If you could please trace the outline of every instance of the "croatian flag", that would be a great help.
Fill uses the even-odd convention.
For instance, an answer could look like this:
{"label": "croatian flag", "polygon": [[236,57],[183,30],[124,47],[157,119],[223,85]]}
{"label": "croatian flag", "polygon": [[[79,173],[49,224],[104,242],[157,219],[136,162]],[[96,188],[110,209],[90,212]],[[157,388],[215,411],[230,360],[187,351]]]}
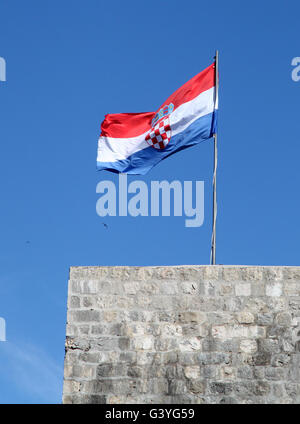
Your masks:
{"label": "croatian flag", "polygon": [[215,63],[214,63],[187,82],[168,98],[156,112],[136,113],[107,114],[101,125],[101,133],[98,143],[97,170],[107,170],[118,173],[139,174],[145,174],[160,161],[179,151],[211,138],[216,131],[216,116],[218,105],[216,94]]}

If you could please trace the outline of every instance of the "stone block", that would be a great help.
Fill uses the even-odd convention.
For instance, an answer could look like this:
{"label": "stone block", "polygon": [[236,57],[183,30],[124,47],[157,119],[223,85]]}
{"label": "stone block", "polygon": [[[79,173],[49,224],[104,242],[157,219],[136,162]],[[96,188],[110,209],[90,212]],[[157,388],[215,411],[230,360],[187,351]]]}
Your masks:
{"label": "stone block", "polygon": [[180,338],[178,342],[180,351],[185,352],[192,352],[201,350],[201,341],[199,337],[191,337],[189,338]]}
{"label": "stone block", "polygon": [[272,297],[280,297],[282,294],[282,283],[277,282],[275,283],[268,283],[266,286],[266,295]]}
{"label": "stone block", "polygon": [[246,282],[244,283],[237,283],[235,287],[235,292],[236,296],[250,296],[251,294],[251,283],[246,283]]}
{"label": "stone block", "polygon": [[252,339],[243,339],[245,340],[241,340],[240,344],[240,348],[241,352],[247,353],[252,354],[250,353],[255,353],[257,350],[257,341]]}
{"label": "stone block", "polygon": [[242,324],[249,324],[254,323],[254,316],[251,312],[247,311],[242,311],[237,314],[237,321]]}
{"label": "stone block", "polygon": [[200,376],[200,367],[198,366],[188,366],[184,368],[184,374],[187,379],[198,379]]}
{"label": "stone block", "polygon": [[233,389],[232,383],[217,382],[213,382],[209,385],[209,389],[212,394],[216,394],[227,395],[232,393]]}

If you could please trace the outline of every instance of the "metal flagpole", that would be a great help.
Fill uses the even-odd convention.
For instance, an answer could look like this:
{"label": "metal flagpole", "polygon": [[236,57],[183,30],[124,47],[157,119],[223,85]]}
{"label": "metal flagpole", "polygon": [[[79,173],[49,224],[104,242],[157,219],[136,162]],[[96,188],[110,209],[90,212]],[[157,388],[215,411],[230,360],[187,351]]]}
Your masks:
{"label": "metal flagpole", "polygon": [[[217,207],[217,198],[216,194],[217,182],[217,133],[213,133],[214,141],[214,161],[213,184],[213,215],[212,230],[211,253],[211,265],[216,265],[216,229]],[[218,107],[218,102],[219,80],[218,68],[219,54],[217,49],[215,57],[215,86],[216,84],[215,93],[215,109],[219,108]]]}

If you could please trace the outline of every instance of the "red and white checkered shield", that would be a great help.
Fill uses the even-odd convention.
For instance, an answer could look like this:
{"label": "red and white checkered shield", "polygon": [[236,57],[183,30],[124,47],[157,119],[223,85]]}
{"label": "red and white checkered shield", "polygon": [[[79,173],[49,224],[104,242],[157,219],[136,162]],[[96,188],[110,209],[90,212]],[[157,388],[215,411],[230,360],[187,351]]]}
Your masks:
{"label": "red and white checkered shield", "polygon": [[160,120],[159,120],[153,128],[151,128],[150,132],[146,135],[145,139],[148,143],[148,144],[156,149],[163,149],[167,146],[170,141],[171,137],[171,129],[170,125],[169,116],[165,116]]}

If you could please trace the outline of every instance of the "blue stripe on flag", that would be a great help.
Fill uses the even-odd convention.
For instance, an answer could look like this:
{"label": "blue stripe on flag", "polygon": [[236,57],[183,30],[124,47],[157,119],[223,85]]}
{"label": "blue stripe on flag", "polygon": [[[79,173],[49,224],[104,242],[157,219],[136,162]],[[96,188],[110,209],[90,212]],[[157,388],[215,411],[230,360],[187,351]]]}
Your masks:
{"label": "blue stripe on flag", "polygon": [[162,150],[158,150],[150,146],[133,154],[126,159],[113,162],[97,162],[97,170],[107,170],[118,173],[124,173],[140,175],[144,175],[153,167],[161,161],[179,151],[197,144],[212,137],[214,132],[216,129],[216,111],[201,117],[195,121],[182,132],[172,137],[166,148]]}

